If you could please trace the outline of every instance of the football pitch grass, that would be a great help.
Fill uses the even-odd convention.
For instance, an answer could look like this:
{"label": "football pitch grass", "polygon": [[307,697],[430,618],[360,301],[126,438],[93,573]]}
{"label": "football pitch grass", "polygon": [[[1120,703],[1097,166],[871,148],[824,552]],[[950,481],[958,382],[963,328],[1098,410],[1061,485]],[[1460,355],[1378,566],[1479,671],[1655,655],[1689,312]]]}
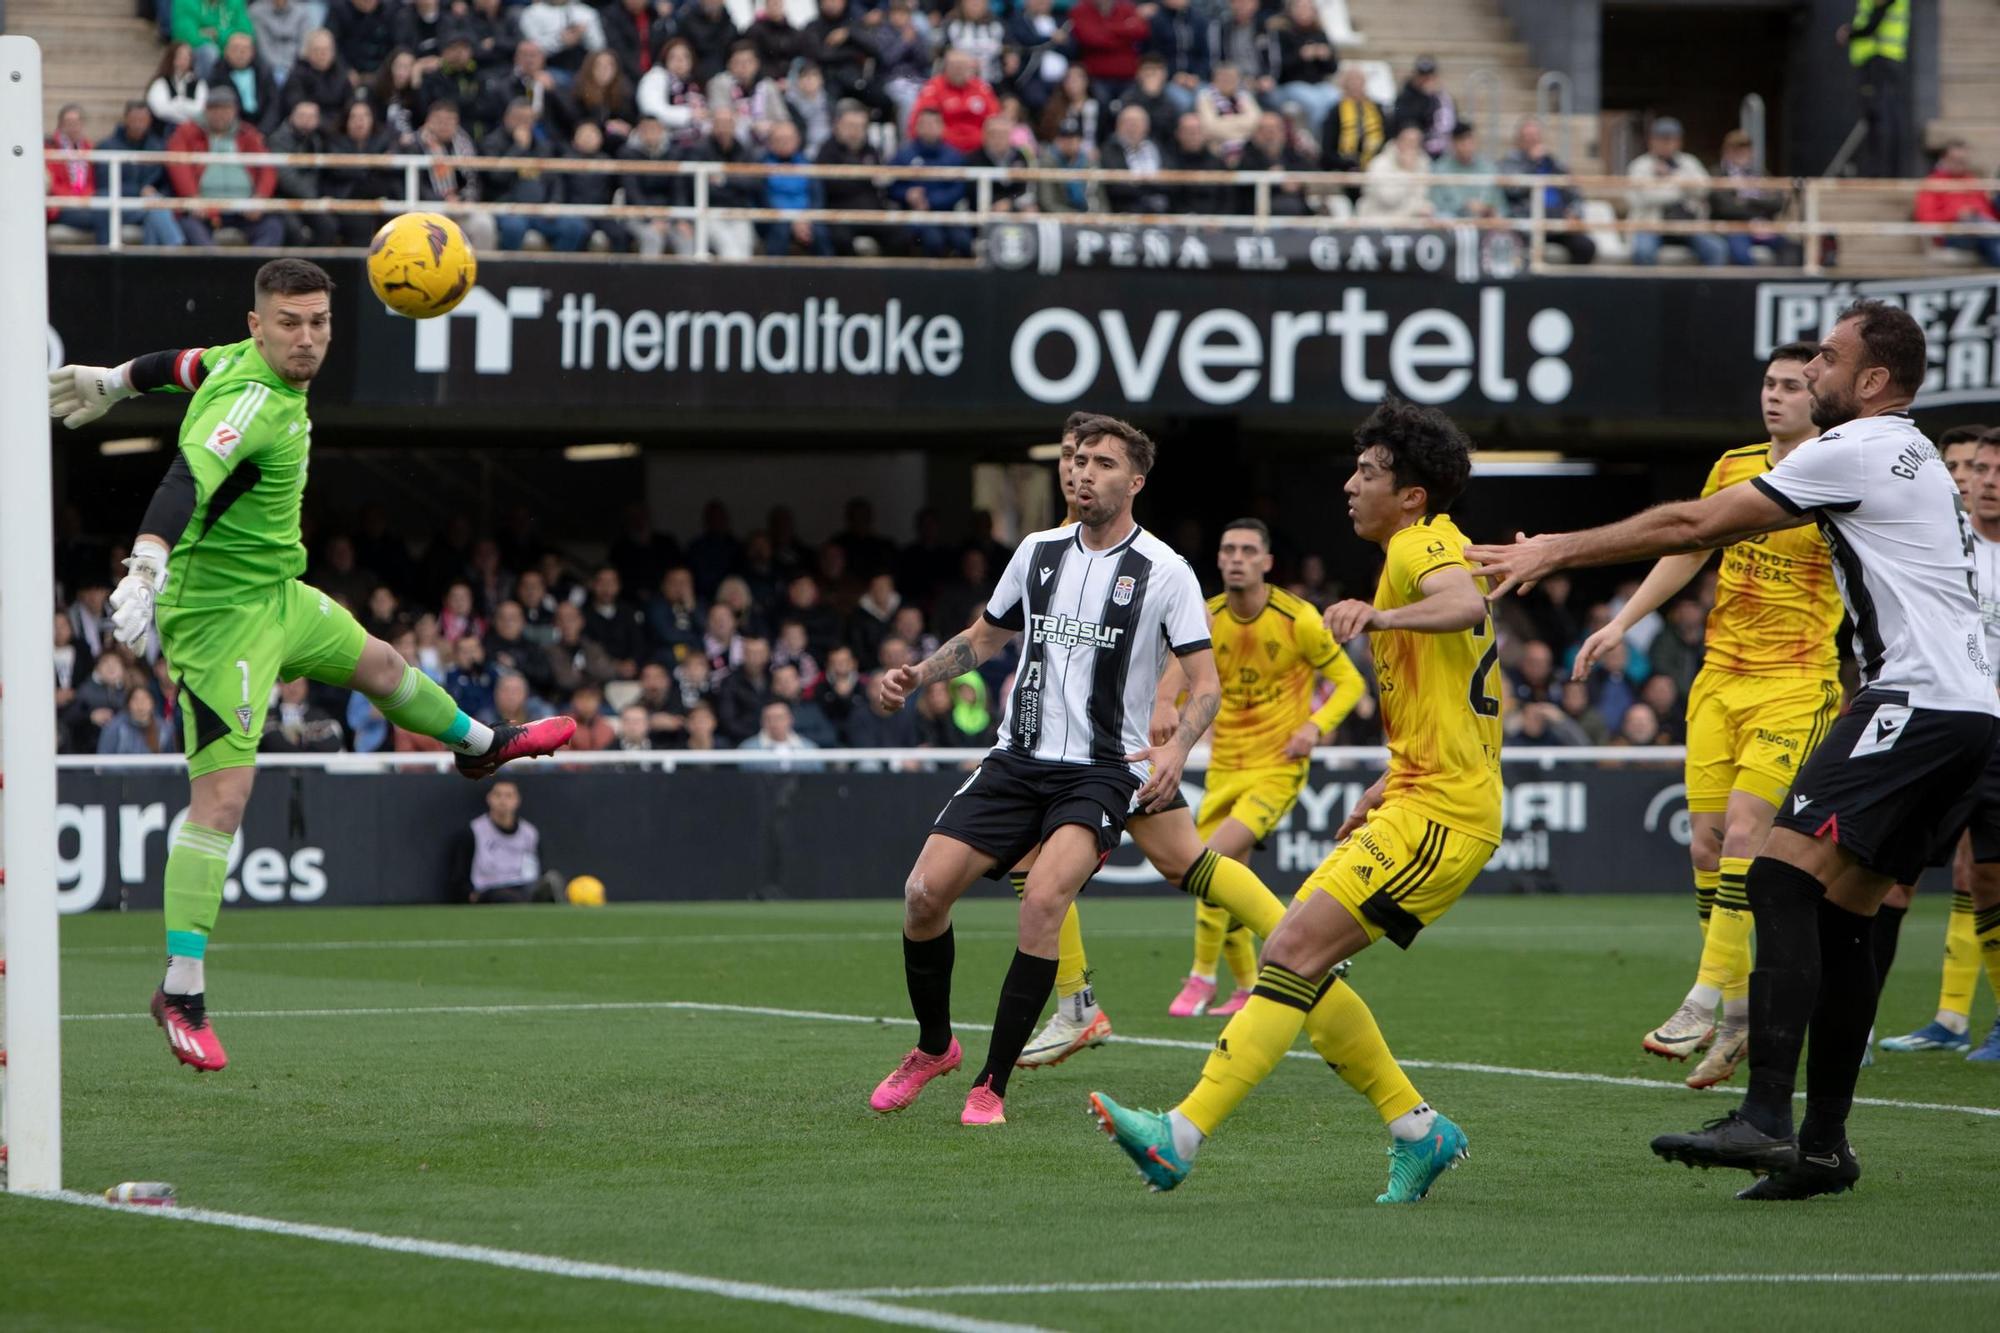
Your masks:
{"label": "football pitch grass", "polygon": [[[968,1064],[899,1116],[874,1117],[865,1098],[910,1044],[894,902],[225,912],[210,962],[210,1000],[232,1067],[205,1077],[175,1065],[143,1006],[158,975],[158,917],[94,914],[63,923],[66,1185],[83,1194],[126,1180],[172,1181],[193,1224],[144,1211],[0,1198],[0,1329],[31,1330],[842,1328],[885,1319],[928,1328],[1162,1329],[1233,1327],[1573,1328],[1962,1326],[2000,1293],[1990,1239],[2000,1208],[2000,1068],[1946,1055],[1883,1056],[1863,1077],[1852,1132],[1865,1172],[1857,1193],[1787,1206],[1734,1202],[1748,1176],[1663,1165],[1646,1141],[1725,1112],[1736,1097],[1694,1093],[1638,1043],[1686,989],[1697,944],[1685,897],[1468,899],[1405,956],[1385,945],[1363,954],[1352,978],[1427,1097],[1468,1129],[1473,1154],[1419,1206],[1379,1207],[1387,1138],[1370,1107],[1320,1064],[1305,1041],[1208,1146],[1179,1191],[1153,1196],[1084,1111],[1090,1089],[1139,1105],[1169,1105],[1191,1085],[1221,1021],[1164,1016],[1188,960],[1190,909],[1184,898],[1084,902],[1098,993],[1122,1038],[1053,1069],[1015,1074],[1004,1128],[965,1130],[956,1121],[1013,942],[1013,905],[989,893],[960,908],[955,1010]],[[1884,1033],[1916,1027],[1933,1011],[1946,899],[1933,895],[1912,913],[1881,1018]],[[1992,1017],[1982,981],[1975,1036]]]}

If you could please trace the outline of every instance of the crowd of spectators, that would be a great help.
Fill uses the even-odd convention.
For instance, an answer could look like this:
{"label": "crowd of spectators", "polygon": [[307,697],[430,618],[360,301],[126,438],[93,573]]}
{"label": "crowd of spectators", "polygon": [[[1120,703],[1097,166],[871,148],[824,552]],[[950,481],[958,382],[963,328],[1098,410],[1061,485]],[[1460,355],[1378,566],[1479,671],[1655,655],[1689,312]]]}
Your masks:
{"label": "crowd of spectators", "polygon": [[1986,265],[2000,268],[2000,192],[1995,192],[1993,180],[1979,178],[1973,170],[1969,147],[1964,140],[1953,138],[1945,144],[1915,201],[1914,221],[1925,223],[1972,225],[1982,229],[1975,233],[1935,238],[1935,245],[1942,250],[1969,252]]}
{"label": "crowd of spectators", "polygon": [[[445,212],[463,203],[691,205],[693,178],[646,168],[663,161],[880,167],[879,176],[825,179],[779,173],[714,180],[707,196],[718,208],[961,211],[974,203],[962,180],[896,179],[898,167],[1112,167],[1145,176],[1188,170],[1365,171],[1367,184],[1347,191],[1279,182],[1267,202],[1278,216],[1351,212],[1400,229],[1530,214],[1532,190],[1459,185],[1452,176],[1567,174],[1538,120],[1522,118],[1507,135],[1465,122],[1434,57],[1419,57],[1389,104],[1373,100],[1363,66],[1343,61],[1310,0],[820,0],[805,23],[796,0],[763,0],[748,24],[723,0],[154,0],[166,46],[150,83],[98,141],[74,106],[62,111],[50,148],[425,154],[419,194]],[[221,230],[256,245],[360,245],[404,197],[401,173],[357,168],[244,168],[225,163],[125,168],[118,189],[139,202],[125,217],[149,246],[210,245]],[[1631,262],[1650,266],[1670,246],[1706,265],[1800,262],[1800,243],[1762,227],[1794,211],[1792,194],[1730,183],[1757,174],[1751,137],[1732,130],[1708,163],[1686,149],[1679,121],[1659,116],[1626,173],[1625,216],[1634,223],[1714,220],[1752,225],[1732,234],[1632,231]],[[970,256],[977,236],[969,225],[836,225],[711,221],[705,245],[716,256],[885,253]],[[1109,185],[1056,181],[996,187],[992,208],[1002,213],[1251,214],[1253,189],[1142,181]],[[509,213],[460,214],[478,248],[519,249],[532,234],[549,249],[692,253],[699,241],[691,223]],[[1954,141],[1917,201],[1916,220],[1984,224],[1994,231],[1938,242],[2000,265],[2000,213]],[[110,217],[63,201],[110,191],[110,171],[77,159],[50,161],[50,221],[103,244]],[[451,157],[630,162],[632,169],[587,173],[457,169]],[[382,201],[382,212],[271,212],[260,199]],[[1592,262],[1598,243],[1583,229],[1548,237],[1572,264]],[[1554,220],[1583,215],[1574,191],[1547,186],[1541,207]],[[208,212],[173,208],[175,196],[242,202]]]}
{"label": "crowd of spectators", "polygon": [[[989,520],[965,546],[944,543],[934,514],[918,516],[915,542],[902,546],[877,533],[871,504],[854,500],[841,533],[809,547],[781,507],[758,530],[739,536],[719,501],[707,506],[700,532],[684,544],[656,530],[638,505],[597,563],[580,564],[521,536],[525,519],[500,536],[480,537],[458,520],[416,552],[373,510],[352,528],[314,542],[307,578],[447,690],[466,712],[484,721],[522,721],[563,709],[579,718],[576,750],[745,749],[773,752],[773,764],[797,767],[796,752],[841,746],[960,747],[990,744],[999,724],[996,700],[1012,672],[1011,655],[950,682],[937,682],[900,715],[881,718],[866,703],[873,673],[919,660],[973,618],[1010,553],[992,539]],[[89,540],[68,510],[58,548],[59,594],[54,633],[59,742],[64,753],[177,753],[177,683],[154,638],[137,654],[114,642],[106,602],[123,551]],[[431,750],[439,743],[394,728],[358,693],[299,679],[274,688],[262,748],[280,751]]]}
{"label": "crowd of spectators", "polygon": [[[770,0],[741,28],[725,0],[254,0],[156,0],[166,46],[150,84],[98,142],[73,107],[65,111],[49,146],[230,152],[415,152],[434,158],[419,192],[443,210],[466,202],[684,205],[693,201],[690,177],[639,170],[591,174],[455,170],[448,159],[466,156],[880,166],[881,176],[824,181],[782,174],[716,181],[708,196],[719,207],[960,210],[972,203],[962,182],[895,179],[905,166],[1116,167],[1147,175],[1174,170],[1380,170],[1365,190],[1315,191],[1293,184],[1272,191],[1271,207],[1282,215],[1352,208],[1400,224],[1528,212],[1528,194],[1414,184],[1391,173],[1492,171],[1430,56],[1418,60],[1391,106],[1371,101],[1361,69],[1343,63],[1311,0],[822,0],[804,25],[786,0]],[[121,193],[161,201],[126,215],[149,245],[206,245],[223,228],[254,244],[357,244],[379,223],[379,215],[278,213],[257,204],[273,199],[400,200],[401,174],[350,168],[247,169],[226,164],[123,171]],[[712,253],[972,253],[970,226],[835,226],[715,222],[706,231]],[[1251,213],[1253,191],[1209,186],[1048,182],[1001,189],[993,207],[1008,212]],[[536,233],[548,247],[687,253],[697,242],[691,225],[468,213],[474,245],[511,250]],[[110,190],[109,172],[84,161],[51,161],[51,221],[105,241],[108,215],[60,202]],[[1531,124],[1522,126],[1515,151],[1531,172],[1563,172]],[[241,206],[201,213],[172,208],[171,197],[241,200]]]}
{"label": "crowd of spectators", "polygon": [[[485,536],[459,518],[416,549],[374,508],[350,525],[311,539],[308,580],[433,679],[480,721],[526,721],[561,710],[578,718],[577,750],[743,749],[772,752],[771,764],[809,769],[812,751],[859,747],[979,748],[992,742],[1018,655],[1015,648],[956,680],[934,683],[900,714],[882,718],[866,702],[874,673],[920,660],[975,618],[1010,555],[984,514],[973,515],[970,542],[945,542],[936,513],[917,514],[908,544],[883,536],[867,499],[853,499],[840,532],[808,544],[782,506],[753,531],[739,531],[719,500],[706,505],[699,532],[684,542],[656,530],[642,505],[627,508],[618,535],[583,562],[536,541],[525,513]],[[1580,641],[1614,615],[1630,585],[1605,602],[1585,604],[1566,575],[1498,608],[1502,662],[1512,690],[1505,726],[1514,744],[1650,744],[1680,741],[1683,702],[1699,662],[1712,578],[1640,625],[1580,683],[1566,681]],[[85,537],[74,509],[59,521],[55,665],[60,747],[66,753],[171,754],[179,751],[177,685],[155,639],[135,654],[113,641],[106,602],[123,551]],[[358,693],[299,679],[273,688],[262,747],[295,752],[441,750],[439,742],[396,729]],[[1348,595],[1319,554],[1281,556],[1281,582],[1321,607]],[[1377,744],[1381,731],[1372,693],[1331,739],[1334,744]],[[1209,542],[1196,523],[1175,528],[1176,546],[1195,553]],[[1347,650],[1372,680],[1365,637]]]}
{"label": "crowd of spectators", "polygon": [[1509,598],[1494,604],[1509,695],[1503,718],[1510,745],[1639,747],[1685,743],[1686,698],[1703,660],[1706,617],[1714,602],[1715,577],[1712,569],[1679,597],[1638,623],[1580,679],[1573,679],[1575,661],[1584,640],[1611,620],[1638,586],[1637,580],[1619,585],[1605,601],[1586,601],[1568,574],[1549,579],[1524,598]]}

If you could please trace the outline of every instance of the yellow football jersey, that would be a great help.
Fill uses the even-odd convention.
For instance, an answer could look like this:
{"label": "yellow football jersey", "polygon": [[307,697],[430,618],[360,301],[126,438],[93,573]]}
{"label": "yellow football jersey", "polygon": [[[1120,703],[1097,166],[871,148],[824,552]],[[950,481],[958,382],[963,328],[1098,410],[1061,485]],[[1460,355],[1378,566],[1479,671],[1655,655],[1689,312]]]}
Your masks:
{"label": "yellow football jersey", "polygon": [[1280,768],[1306,763],[1285,756],[1284,747],[1292,732],[1314,715],[1312,705],[1316,674],[1324,673],[1336,683],[1335,697],[1320,720],[1324,731],[1344,717],[1366,689],[1360,674],[1333,640],[1314,605],[1273,585],[1265,608],[1249,620],[1241,620],[1228,609],[1226,595],[1218,595],[1206,603],[1223,695],[1211,737],[1211,765],[1213,769]]}
{"label": "yellow football jersey", "polygon": [[[1722,550],[1715,604],[1707,619],[1705,667],[1744,675],[1836,679],[1839,669],[1836,636],[1844,612],[1827,545],[1816,527],[1809,525],[1756,536],[1729,545]],[[1769,471],[1771,445],[1767,443],[1726,452],[1715,464],[1702,491],[1703,498]]]}
{"label": "yellow football jersey", "polygon": [[[1477,628],[1443,634],[1393,630],[1371,633],[1389,764],[1385,798],[1417,810],[1438,824],[1496,845],[1502,835],[1502,679],[1490,615]],[[1396,533],[1390,541],[1373,605],[1384,611],[1421,601],[1423,579],[1442,568],[1469,567],[1462,551],[1467,540],[1447,515],[1432,515]]]}

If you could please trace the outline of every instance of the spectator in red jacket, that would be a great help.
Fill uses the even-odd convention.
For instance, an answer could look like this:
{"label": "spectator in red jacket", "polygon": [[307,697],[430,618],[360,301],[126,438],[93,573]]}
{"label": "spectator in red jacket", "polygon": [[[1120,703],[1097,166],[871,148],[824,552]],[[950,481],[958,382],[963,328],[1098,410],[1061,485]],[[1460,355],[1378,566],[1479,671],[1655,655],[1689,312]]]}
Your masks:
{"label": "spectator in red jacket", "polygon": [[[96,193],[94,163],[81,159],[63,160],[51,157],[46,162],[48,199],[53,205],[59,200],[89,198]],[[52,152],[89,152],[94,145],[84,136],[83,112],[80,106],[70,103],[59,111],[56,133],[46,141],[46,148]],[[47,209],[47,221],[92,233],[99,245],[105,244],[108,237],[108,214],[82,208],[53,206]]]}
{"label": "spectator in red jacket", "polygon": [[999,100],[991,86],[977,76],[977,62],[970,53],[952,48],[945,53],[942,73],[932,78],[922,87],[915,102],[907,131],[909,137],[915,139],[917,118],[926,110],[937,110],[943,119],[943,140],[961,154],[969,154],[980,146],[984,122],[999,111]]}
{"label": "spectator in red jacket", "polygon": [[[255,128],[239,120],[237,95],[227,87],[210,88],[202,119],[180,125],[168,141],[169,152],[265,153],[266,143]],[[175,194],[182,198],[241,199],[246,205],[275,195],[276,171],[270,166],[246,167],[225,161],[201,165],[174,162],[167,169]],[[229,226],[241,230],[251,246],[275,248],[283,244],[284,232],[280,218],[251,206],[206,213],[187,212],[182,221],[189,246],[212,247],[214,226]]]}
{"label": "spectator in red jacket", "polygon": [[1069,13],[1072,32],[1081,62],[1102,99],[1108,100],[1121,95],[1136,76],[1140,49],[1150,35],[1150,24],[1130,0],[1078,0]]}
{"label": "spectator in red jacket", "polygon": [[[1944,183],[1917,192],[1914,217],[1918,223],[1981,223],[1992,226],[2000,222],[1988,193],[1976,181],[1971,168],[1968,144],[1955,138],[1947,143],[1927,181]],[[1989,266],[2000,267],[2000,226],[1992,234],[1951,236],[1937,239],[1941,247],[1974,251]]]}

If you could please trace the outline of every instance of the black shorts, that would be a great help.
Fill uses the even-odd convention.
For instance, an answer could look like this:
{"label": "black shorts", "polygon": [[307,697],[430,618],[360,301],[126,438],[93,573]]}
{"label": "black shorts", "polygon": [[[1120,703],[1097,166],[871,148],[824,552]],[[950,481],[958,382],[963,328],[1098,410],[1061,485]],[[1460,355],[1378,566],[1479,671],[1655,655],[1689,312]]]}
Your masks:
{"label": "black shorts", "polygon": [[946,804],[932,828],[996,860],[987,877],[1001,878],[1059,827],[1076,823],[1096,833],[1100,858],[1119,845],[1139,779],[1126,767],[1039,762],[999,751],[989,755]]}
{"label": "black shorts", "polygon": [[2000,719],[1988,714],[1913,708],[1901,692],[1867,690],[1860,693],[1801,768],[1775,824],[1816,838],[1828,838],[1851,853],[1866,868],[1909,884],[1921,873],[1934,849],[1965,820],[1964,797],[1978,788],[2000,736]]}
{"label": "black shorts", "polygon": [[1976,783],[1958,799],[1946,821],[1944,837],[1933,851],[1933,865],[1949,865],[1961,836],[1969,835],[1974,861],[1980,864],[2000,863],[2000,747],[1996,747],[1989,755]]}

